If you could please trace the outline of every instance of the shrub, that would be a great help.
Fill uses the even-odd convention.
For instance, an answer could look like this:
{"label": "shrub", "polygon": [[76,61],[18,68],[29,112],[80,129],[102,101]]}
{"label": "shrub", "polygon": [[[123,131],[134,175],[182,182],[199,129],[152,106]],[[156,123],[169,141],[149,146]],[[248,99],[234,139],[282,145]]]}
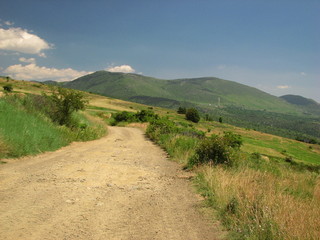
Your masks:
{"label": "shrub", "polygon": [[75,124],[72,119],[72,113],[84,109],[87,102],[89,102],[85,98],[83,93],[75,90],[58,87],[53,87],[52,94],[50,95],[44,95],[48,100],[52,102],[53,107],[50,112],[50,116],[52,120],[60,125],[65,125],[71,128]]}
{"label": "shrub", "polygon": [[241,135],[233,133],[234,132],[224,132],[224,134],[223,138],[226,144],[231,147],[235,149],[240,149],[240,148],[243,143],[243,139],[242,141]]}
{"label": "shrub", "polygon": [[195,123],[198,123],[200,120],[199,112],[194,108],[191,108],[187,110],[186,113],[186,119]]}
{"label": "shrub", "polygon": [[157,119],[159,118],[157,114],[156,114],[151,110],[141,110],[141,111],[136,113],[135,116],[138,121],[143,122],[149,122],[153,120],[153,119]]}
{"label": "shrub", "polygon": [[128,111],[123,111],[118,113],[112,114],[112,116],[115,120],[117,122],[129,122],[133,121],[134,117],[135,118],[133,113],[127,112]]}
{"label": "shrub", "polygon": [[3,86],[4,91],[7,92],[12,92],[13,90],[13,86],[11,84],[7,84]]}
{"label": "shrub", "polygon": [[186,110],[187,111],[185,107],[179,107],[177,111],[178,114],[186,114]]}
{"label": "shrub", "polygon": [[113,114],[112,116],[114,119],[115,120],[114,125],[115,125],[120,122],[150,122],[154,120],[159,118],[157,114],[156,114],[151,110],[142,110],[136,113],[133,113],[125,111]]}
{"label": "shrub", "polygon": [[189,159],[189,165],[197,165],[207,163],[220,164],[233,165],[233,155],[235,151],[239,149],[242,143],[241,136],[227,131],[223,137],[217,135],[213,135],[209,138],[203,139],[198,146],[195,151],[195,155]]}
{"label": "shrub", "polygon": [[155,120],[151,122],[146,131],[147,136],[154,140],[158,138],[159,135],[164,134],[176,133],[178,132],[178,128],[175,124],[175,123],[166,118],[158,118],[160,119],[155,119]]}

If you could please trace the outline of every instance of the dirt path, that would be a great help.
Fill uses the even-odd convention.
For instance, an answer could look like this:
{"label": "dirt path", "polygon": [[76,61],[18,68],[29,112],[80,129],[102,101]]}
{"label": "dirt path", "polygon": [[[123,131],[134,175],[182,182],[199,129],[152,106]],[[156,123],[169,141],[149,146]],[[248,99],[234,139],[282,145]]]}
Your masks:
{"label": "dirt path", "polygon": [[10,160],[8,164],[0,165],[0,239],[42,239],[84,239],[88,240],[93,239],[175,239],[180,240],[211,239],[217,239],[217,231],[211,222],[202,218],[199,212],[200,201],[193,192],[190,182],[182,177],[183,173],[177,164],[166,160],[166,155],[161,149],[146,139],[140,129],[111,127],[109,131],[109,135],[103,139],[84,143],[76,143],[55,152],[46,153],[35,157],[16,160]]}

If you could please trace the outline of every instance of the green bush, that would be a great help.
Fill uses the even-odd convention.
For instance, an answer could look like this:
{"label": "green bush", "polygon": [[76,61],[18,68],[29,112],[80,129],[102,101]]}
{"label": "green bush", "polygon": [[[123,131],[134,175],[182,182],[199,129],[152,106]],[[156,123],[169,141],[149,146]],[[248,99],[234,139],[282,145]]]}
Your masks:
{"label": "green bush", "polygon": [[135,122],[150,122],[154,120],[159,118],[157,114],[156,114],[151,110],[141,110],[136,113],[126,112],[128,111],[123,111],[118,113],[114,113],[112,116],[115,121],[111,123],[114,125],[117,125],[117,123],[122,122],[130,122],[128,123]]}
{"label": "green bush", "polygon": [[177,111],[178,114],[186,114],[186,110],[187,111],[185,107],[179,107]]}
{"label": "green bush", "polygon": [[195,155],[190,158],[189,163],[190,166],[208,163],[217,164],[234,165],[234,154],[240,147],[242,143],[241,136],[230,132],[226,132],[224,136],[221,137],[217,135],[212,135],[211,137],[203,139],[199,144],[195,151]]}
{"label": "green bush", "polygon": [[159,136],[165,134],[176,133],[180,130],[179,129],[175,124],[175,123],[166,118],[158,118],[151,122],[147,128],[146,133],[146,134],[150,139],[154,140],[159,139]]}
{"label": "green bush", "polygon": [[7,84],[3,86],[4,91],[7,92],[12,92],[13,90],[13,86],[11,84]]}
{"label": "green bush", "polygon": [[223,140],[224,140],[227,145],[235,149],[240,149],[240,148],[243,143],[243,139],[242,141],[241,135],[233,133],[234,132],[224,132]]}
{"label": "green bush", "polygon": [[117,122],[130,122],[134,121],[135,117],[134,114],[126,111],[123,111],[118,113],[112,114],[112,116],[115,120]]}
{"label": "green bush", "polygon": [[191,108],[187,110],[186,113],[186,119],[195,123],[198,123],[200,120],[200,116],[198,111],[194,108]]}
{"label": "green bush", "polygon": [[135,116],[138,121],[143,122],[149,122],[155,119],[158,119],[159,118],[157,114],[156,114],[151,110],[141,110],[141,111],[136,113]]}
{"label": "green bush", "polygon": [[77,123],[72,120],[72,113],[84,109],[88,101],[85,98],[84,93],[70,89],[63,88],[59,87],[53,87],[52,90],[51,95],[44,95],[47,99],[47,100],[51,102],[52,107],[49,114],[52,120],[60,125],[65,125],[69,127],[72,127]]}

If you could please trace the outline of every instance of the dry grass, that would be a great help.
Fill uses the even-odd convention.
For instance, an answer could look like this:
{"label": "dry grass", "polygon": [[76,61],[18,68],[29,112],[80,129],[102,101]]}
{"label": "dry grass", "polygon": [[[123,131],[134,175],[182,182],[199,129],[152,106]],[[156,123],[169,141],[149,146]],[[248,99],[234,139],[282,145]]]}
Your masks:
{"label": "dry grass", "polygon": [[238,232],[240,236],[247,239],[319,239],[320,233],[320,179],[311,173],[301,173],[283,169],[281,177],[270,173],[258,171],[252,169],[232,170],[228,170],[221,167],[207,167],[202,169],[210,194],[208,194],[219,211],[226,224],[233,230]]}

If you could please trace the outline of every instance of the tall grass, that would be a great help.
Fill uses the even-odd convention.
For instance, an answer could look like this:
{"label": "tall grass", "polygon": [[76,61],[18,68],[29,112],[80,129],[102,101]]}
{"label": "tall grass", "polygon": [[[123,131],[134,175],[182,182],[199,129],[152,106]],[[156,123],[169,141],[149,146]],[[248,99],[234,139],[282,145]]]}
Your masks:
{"label": "tall grass", "polygon": [[[195,181],[199,190],[205,198],[210,207],[215,208],[218,216],[223,224],[230,232],[231,239],[267,240],[290,239],[313,240],[320,238],[320,184],[319,169],[315,167],[300,166],[293,162],[287,162],[282,158],[270,157],[263,156],[257,152],[249,154],[236,149],[230,156],[232,164],[226,164],[215,161],[212,155],[217,150],[215,145],[203,144],[211,139],[200,136],[194,128],[182,127],[166,119],[161,119],[150,124],[147,130],[147,135],[165,149],[174,160],[186,163],[199,164],[196,168],[198,175]],[[203,158],[208,153],[208,159],[201,159],[194,163],[195,156]],[[222,140],[217,146],[223,145],[227,147]],[[219,139],[226,138],[219,136],[215,137]],[[204,155],[198,153],[205,150]]]}
{"label": "tall grass", "polygon": [[233,238],[238,239],[319,239],[320,233],[320,207],[319,188],[320,180],[311,172],[298,173],[291,170],[281,169],[282,174],[278,176],[268,172],[262,172],[247,168],[233,170],[220,167],[209,167],[207,166],[202,168],[198,183],[200,184],[203,193],[207,198],[212,206],[217,209],[220,217],[225,225],[231,230],[236,233]]}
{"label": "tall grass", "polygon": [[1,151],[1,157],[18,157],[26,155],[39,153],[46,150],[49,151],[55,150],[68,144],[72,140],[68,137],[67,130],[63,127],[56,127],[49,121],[37,116],[31,115],[26,112],[19,109],[8,103],[4,99],[0,99],[0,135],[3,141],[2,145],[6,145],[6,150]]}
{"label": "tall grass", "polygon": [[102,136],[107,132],[104,126],[100,124],[93,124],[84,117],[82,113],[74,113],[72,116],[73,127],[60,126],[52,121],[46,113],[47,108],[45,100],[41,96],[31,95],[24,96],[12,95],[4,98],[0,98],[0,158],[9,157],[19,157],[27,155],[40,153],[46,151],[52,151],[60,148],[68,144],[73,141],[86,141],[96,139]]}
{"label": "tall grass", "polygon": [[194,155],[196,147],[200,141],[204,137],[204,133],[193,128],[192,127],[179,125],[165,118],[160,118],[151,122],[146,131],[147,136],[158,144],[165,149],[172,159],[181,163],[187,164],[189,158]]}

